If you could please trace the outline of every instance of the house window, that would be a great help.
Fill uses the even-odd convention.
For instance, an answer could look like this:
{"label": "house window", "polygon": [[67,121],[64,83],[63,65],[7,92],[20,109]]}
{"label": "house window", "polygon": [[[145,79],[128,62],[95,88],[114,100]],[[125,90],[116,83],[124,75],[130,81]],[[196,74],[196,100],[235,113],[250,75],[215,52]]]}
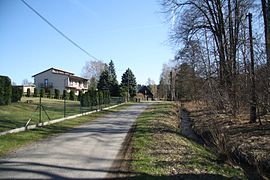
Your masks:
{"label": "house window", "polygon": [[44,79],[44,86],[47,87],[48,87],[48,79]]}

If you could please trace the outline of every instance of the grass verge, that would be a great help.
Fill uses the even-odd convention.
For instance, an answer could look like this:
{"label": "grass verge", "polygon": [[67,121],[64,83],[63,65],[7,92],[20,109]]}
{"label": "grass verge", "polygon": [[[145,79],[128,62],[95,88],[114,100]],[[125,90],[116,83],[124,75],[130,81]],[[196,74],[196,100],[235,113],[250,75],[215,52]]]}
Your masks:
{"label": "grass verge", "polygon": [[58,134],[63,133],[71,129],[84,123],[90,122],[91,121],[106,114],[124,109],[125,108],[132,104],[124,104],[109,110],[102,111],[88,115],[64,121],[47,126],[46,126],[39,128],[22,132],[0,136],[0,157],[2,157],[19,148],[20,147],[28,145],[33,142],[47,138]]}
{"label": "grass verge", "polygon": [[243,173],[242,169],[225,164],[218,161],[216,156],[202,146],[180,135],[180,131],[178,127],[178,121],[177,108],[175,104],[170,102],[162,102],[160,103],[155,103],[150,107],[138,118],[136,127],[132,141],[132,151],[130,169],[136,174],[130,178],[141,179],[170,179],[174,178],[191,179],[228,179],[233,177],[242,179],[246,178]]}

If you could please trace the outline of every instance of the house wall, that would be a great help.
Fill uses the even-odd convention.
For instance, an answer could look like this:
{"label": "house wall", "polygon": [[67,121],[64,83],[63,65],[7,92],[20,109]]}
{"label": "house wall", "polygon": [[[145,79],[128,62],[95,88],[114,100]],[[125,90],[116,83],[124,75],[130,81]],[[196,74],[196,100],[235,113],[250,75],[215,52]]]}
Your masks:
{"label": "house wall", "polygon": [[30,89],[30,93],[33,94],[34,94],[34,91],[35,87],[33,86],[23,86],[23,94],[27,94],[27,89],[29,88]]}
{"label": "house wall", "polygon": [[66,75],[59,74],[55,74],[50,71],[46,71],[45,73],[39,74],[34,77],[34,83],[39,91],[41,87],[40,84],[44,84],[45,79],[48,79],[48,83],[50,86],[51,82],[53,86],[51,89],[51,91],[54,95],[54,89],[58,89],[62,95],[63,91],[68,84],[68,76]]}

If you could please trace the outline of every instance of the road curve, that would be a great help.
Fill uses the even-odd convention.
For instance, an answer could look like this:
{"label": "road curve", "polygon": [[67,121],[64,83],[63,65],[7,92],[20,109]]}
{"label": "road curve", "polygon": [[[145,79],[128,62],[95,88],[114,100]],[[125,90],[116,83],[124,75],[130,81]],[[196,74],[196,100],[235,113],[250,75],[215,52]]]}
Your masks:
{"label": "road curve", "polygon": [[123,143],[128,131],[140,113],[144,111],[149,104],[147,103],[141,103],[130,106],[125,109],[118,112],[114,112],[97,119],[91,122],[82,125],[66,133],[35,143],[31,146],[20,149],[3,159],[0,159],[0,179],[101,179],[106,177],[107,173],[112,172],[111,166],[121,148],[121,144]]}

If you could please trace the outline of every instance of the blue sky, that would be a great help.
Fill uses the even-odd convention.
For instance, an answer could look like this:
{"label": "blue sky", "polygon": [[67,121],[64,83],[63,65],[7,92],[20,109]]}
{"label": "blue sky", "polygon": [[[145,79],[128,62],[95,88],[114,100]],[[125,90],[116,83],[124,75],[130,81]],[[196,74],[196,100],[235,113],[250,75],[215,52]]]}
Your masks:
{"label": "blue sky", "polygon": [[[167,44],[168,33],[170,25],[164,22],[164,14],[160,13],[161,7],[157,0],[48,0],[24,0],[28,3],[65,34],[97,58],[105,62],[114,61],[118,78],[119,81],[123,73],[127,68],[131,68],[137,79],[137,83],[145,84],[149,77],[158,83],[163,63],[165,63],[173,57],[173,51]],[[77,75],[81,75],[82,69],[86,61],[91,60],[91,58],[66,40],[35,14],[19,0],[0,0],[0,75],[5,75],[10,77],[13,82],[21,84],[23,79],[34,80],[30,77],[39,72],[47,69],[53,67],[73,72]]]}

